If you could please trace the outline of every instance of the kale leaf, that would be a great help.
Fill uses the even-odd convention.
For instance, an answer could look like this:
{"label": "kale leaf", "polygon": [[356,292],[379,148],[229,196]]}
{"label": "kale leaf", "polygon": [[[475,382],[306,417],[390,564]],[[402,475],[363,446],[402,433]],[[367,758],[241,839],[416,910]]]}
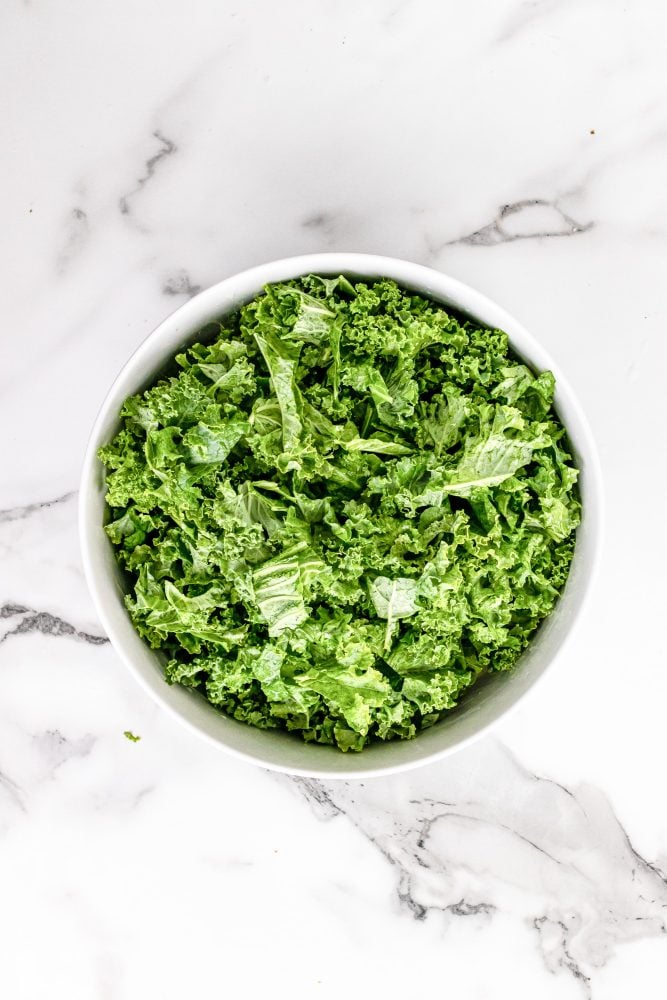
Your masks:
{"label": "kale leaf", "polygon": [[358,751],[373,739],[409,738],[440,719],[484,672],[512,669],[542,620],[550,613],[567,579],[580,512],[577,477],[564,428],[553,410],[554,378],[548,371],[537,375],[512,354],[504,332],[486,329],[384,279],[370,283],[312,276],[271,286],[232,316],[208,326],[153,387],[124,402],[120,432],[98,453],[106,468],[108,533],[128,580],[127,608],[141,637],[165,654],[165,680],[195,688],[224,712],[250,725],[288,729],[305,739]]}

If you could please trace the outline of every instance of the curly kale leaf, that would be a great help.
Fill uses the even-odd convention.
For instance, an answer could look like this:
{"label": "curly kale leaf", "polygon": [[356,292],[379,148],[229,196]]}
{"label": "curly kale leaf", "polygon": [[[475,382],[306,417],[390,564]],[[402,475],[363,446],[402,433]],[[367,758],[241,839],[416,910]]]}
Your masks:
{"label": "curly kale leaf", "polygon": [[536,374],[512,354],[503,331],[484,329],[387,280],[369,282],[312,276],[272,286],[222,323],[210,324],[150,389],[124,402],[120,431],[99,453],[106,470],[109,538],[128,579],[127,608],[140,635],[164,656],[166,681],[196,688],[220,710],[249,725],[290,730],[305,739],[357,752],[374,739],[411,738],[446,715],[484,672],[511,669],[566,585],[579,519],[577,473],[563,428],[553,408],[554,379],[549,371]]}

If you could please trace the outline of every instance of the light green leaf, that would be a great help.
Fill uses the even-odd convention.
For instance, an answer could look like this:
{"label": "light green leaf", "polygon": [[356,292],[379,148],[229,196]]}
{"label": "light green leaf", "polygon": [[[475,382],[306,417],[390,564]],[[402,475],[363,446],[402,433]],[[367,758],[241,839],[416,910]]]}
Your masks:
{"label": "light green leaf", "polygon": [[305,597],[313,578],[323,567],[322,561],[309,550],[305,542],[300,542],[255,569],[252,576],[254,594],[256,603],[262,617],[267,624],[270,637],[276,637],[286,630],[293,629],[308,618],[309,611],[305,602]]}
{"label": "light green leaf", "polygon": [[355,451],[397,456],[410,454],[412,449],[398,442],[393,442],[387,441],[377,438],[362,438],[357,437],[346,440],[343,440],[339,442],[344,449],[351,452]]}
{"label": "light green leaf", "polygon": [[189,462],[194,465],[205,464],[218,464],[224,462],[232,450],[247,432],[249,428],[248,422],[244,420],[236,420],[228,423],[222,423],[215,425],[208,425],[200,421],[196,426],[188,430],[183,438],[183,444]]}
{"label": "light green leaf", "polygon": [[264,357],[271,376],[272,387],[280,409],[282,421],[282,438],[284,451],[288,453],[297,447],[301,434],[301,422],[299,414],[295,386],[295,375],[301,346],[283,342],[273,334],[268,332],[262,333],[254,332],[255,339]]}
{"label": "light green leaf", "polygon": [[417,613],[418,607],[416,602],[418,590],[418,582],[412,579],[401,577],[393,579],[380,576],[368,582],[369,594],[377,615],[381,618],[387,620],[384,643],[384,647],[387,651],[391,646],[391,640],[395,622],[399,619],[410,617]]}
{"label": "light green leaf", "polygon": [[[444,495],[468,496],[474,488],[497,486],[530,462],[536,450],[547,447],[551,443],[548,435],[540,428],[527,428],[519,411],[511,407],[498,406],[494,409],[488,408],[484,411],[484,422],[478,434],[471,436],[464,442],[462,454],[455,466],[434,473],[428,487],[417,499],[421,505],[438,504]],[[493,415],[488,419],[489,411]]]}

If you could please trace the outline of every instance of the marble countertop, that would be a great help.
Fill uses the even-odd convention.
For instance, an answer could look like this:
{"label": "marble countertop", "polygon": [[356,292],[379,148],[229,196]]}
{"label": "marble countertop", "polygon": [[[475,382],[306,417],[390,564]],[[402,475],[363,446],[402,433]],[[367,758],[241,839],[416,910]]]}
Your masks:
{"label": "marble countertop", "polygon": [[[667,9],[659,0],[524,0],[345,2],[203,0],[48,4],[42,0],[6,0],[0,13],[3,93],[2,269],[0,559],[0,994],[12,1000],[126,1000],[278,995],[332,998],[452,993],[460,998],[659,1000],[667,992],[667,810],[665,804],[665,413],[667,76],[664,67]],[[577,636],[539,691],[491,737],[436,765],[387,779],[342,783],[283,778],[239,762],[194,739],[150,702],[120,663],[101,631],[83,581],[76,531],[77,482],[84,445],[99,402],[121,364],[160,319],[198,290],[255,262],[325,249],[369,251],[413,259],[450,273],[498,300],[536,334],[567,372],[588,413],[599,444],[606,483],[608,522],[601,576]]]}

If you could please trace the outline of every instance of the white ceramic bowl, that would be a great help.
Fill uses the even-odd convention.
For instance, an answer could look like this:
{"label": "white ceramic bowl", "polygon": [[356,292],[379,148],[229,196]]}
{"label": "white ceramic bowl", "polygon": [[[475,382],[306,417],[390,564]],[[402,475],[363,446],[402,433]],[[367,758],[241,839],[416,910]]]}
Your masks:
{"label": "white ceramic bowl", "polygon": [[[353,253],[329,253],[291,258],[261,265],[229,278],[199,294],[173,313],[145,340],[123,368],[108,393],[93,428],[83,467],[80,495],[80,537],[86,575],[101,621],[114,647],[147,693],[191,730],[226,751],[269,768],[302,775],[325,777],[366,777],[410,768],[453,752],[483,734],[520,701],[561,653],[589,590],[597,560],[601,527],[601,480],[594,444],[585,418],[567,382],[545,350],[520,324],[487,297],[442,273],[403,260]],[[372,744],[359,753],[342,753],[335,748],[303,743],[295,735],[256,729],[222,715],[200,695],[178,685],[170,686],[165,683],[158,655],[143,642],[134,629],[123,602],[124,582],[104,530],[104,470],[96,455],[98,448],[112,438],[119,426],[118,412],[125,398],[147,387],[169,359],[192,340],[206,323],[233,311],[257,295],[264,285],[309,273],[328,275],[349,274],[364,280],[390,276],[403,286],[467,314],[484,326],[504,329],[517,353],[535,370],[553,370],[557,383],[555,406],[568,431],[579,468],[583,513],[568,583],[554,611],[543,624],[513,672],[498,674],[482,681],[450,716],[412,740]]]}

